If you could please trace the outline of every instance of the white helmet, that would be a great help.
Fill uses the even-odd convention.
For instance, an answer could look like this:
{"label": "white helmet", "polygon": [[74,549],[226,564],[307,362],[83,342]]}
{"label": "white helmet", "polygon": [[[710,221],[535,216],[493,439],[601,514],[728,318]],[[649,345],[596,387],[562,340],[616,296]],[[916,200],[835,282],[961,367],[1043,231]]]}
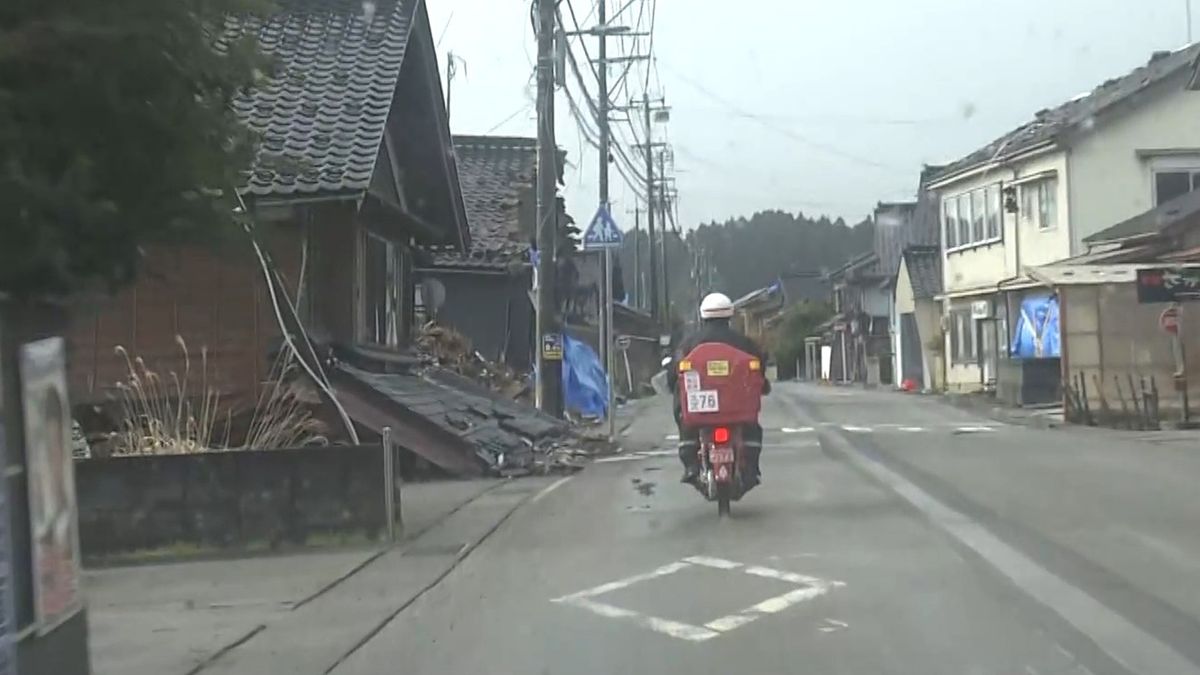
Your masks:
{"label": "white helmet", "polygon": [[721,293],[711,293],[704,297],[700,305],[700,318],[705,319],[730,318],[733,316],[734,310],[732,302],[729,297]]}

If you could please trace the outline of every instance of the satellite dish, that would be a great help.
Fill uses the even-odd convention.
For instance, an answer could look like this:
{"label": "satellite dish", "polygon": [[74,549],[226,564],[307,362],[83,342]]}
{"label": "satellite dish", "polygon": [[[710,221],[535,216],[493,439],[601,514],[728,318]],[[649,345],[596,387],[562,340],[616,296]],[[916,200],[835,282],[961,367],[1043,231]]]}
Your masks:
{"label": "satellite dish", "polygon": [[444,305],[446,297],[446,291],[444,285],[439,279],[428,277],[421,281],[421,289],[422,297],[426,312],[429,318],[436,318],[439,312],[440,308]]}

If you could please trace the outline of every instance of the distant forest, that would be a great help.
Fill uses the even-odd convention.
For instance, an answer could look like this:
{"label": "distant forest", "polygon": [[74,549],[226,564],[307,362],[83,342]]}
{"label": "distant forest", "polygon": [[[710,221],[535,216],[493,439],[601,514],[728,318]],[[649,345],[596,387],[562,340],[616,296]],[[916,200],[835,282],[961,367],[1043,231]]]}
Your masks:
{"label": "distant forest", "polygon": [[[774,210],[769,210],[719,223],[710,222],[686,233],[683,239],[672,233],[667,238],[671,297],[676,315],[695,306],[697,293],[720,291],[734,298],[768,285],[787,272],[818,271],[834,268],[853,255],[868,250],[873,242],[874,226],[870,218],[850,227],[840,218],[831,221],[827,216],[814,217]],[[634,237],[629,232],[619,254],[627,292],[632,293],[634,288]],[[693,271],[703,269],[706,262],[712,266],[712,284],[698,283]],[[640,238],[640,258],[643,277],[646,273],[646,255],[647,237],[643,227]]]}

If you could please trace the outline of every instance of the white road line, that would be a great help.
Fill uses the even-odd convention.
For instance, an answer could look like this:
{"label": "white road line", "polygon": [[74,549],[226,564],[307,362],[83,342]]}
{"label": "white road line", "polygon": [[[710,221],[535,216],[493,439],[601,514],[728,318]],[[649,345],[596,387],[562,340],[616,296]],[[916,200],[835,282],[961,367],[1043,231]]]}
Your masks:
{"label": "white road line", "polygon": [[[648,573],[635,575],[554,599],[553,602],[573,605],[607,618],[627,620],[639,626],[676,638],[692,642],[702,642],[743,626],[765,616],[781,612],[798,603],[816,598],[844,583],[758,566],[747,566],[739,562],[706,556],[693,556],[658,568]],[[750,607],[698,626],[653,616],[600,602],[595,597],[683,570],[694,566],[701,566],[724,571],[736,571],[793,583],[800,586],[791,591],[762,601]]]}
{"label": "white road line", "polygon": [[570,603],[582,608],[587,609],[601,616],[612,618],[628,619],[641,626],[676,638],[694,642],[704,641],[719,636],[719,632],[685,623],[664,619],[643,614],[635,611],[584,599],[579,599]]}
{"label": "white road line", "polygon": [[847,432],[862,433],[870,433],[874,430],[869,427],[858,426],[848,425],[841,425],[842,429]]}
{"label": "white road line", "polygon": [[729,570],[736,569],[742,566],[742,563],[722,559],[703,556],[693,556],[682,559],[685,561],[694,564],[718,569]]}
{"label": "white road line", "polygon": [[640,582],[645,581],[677,572],[690,566],[688,562],[678,561],[658,568],[650,572],[631,576],[626,578],[604,584],[569,595],[554,599],[553,602],[562,602],[591,597],[600,595],[618,590]]}
{"label": "white road line", "polygon": [[738,628],[764,616],[780,612],[798,603],[816,598],[826,593],[829,589],[828,585],[823,585],[800,588],[776,597],[770,598],[739,612],[706,623],[704,627],[721,632],[726,632]]}
{"label": "white road line", "polygon": [[977,433],[994,431],[994,428],[989,426],[959,426],[955,428],[955,432],[968,433]]}
{"label": "white road line", "polygon": [[678,434],[670,434],[665,436],[665,440],[672,440],[676,441],[680,439]]}
{"label": "white road line", "polygon": [[912,426],[901,426],[898,430],[905,432],[922,432],[926,430],[922,427]]}
{"label": "white road line", "polygon": [[1113,611],[1082,590],[1041,566],[1025,554],[1001,540],[969,516],[947,506],[892,470],[860,453],[847,439],[836,434],[826,434],[826,440],[839,447],[850,461],[888,486],[922,512],[933,522],[979,555],[1032,597],[1059,614],[1118,662],[1137,673],[1200,674],[1200,668],[1174,649],[1132,623],[1119,613]]}
{"label": "white road line", "polygon": [[637,455],[617,455],[615,456],[602,457],[593,460],[593,463],[612,463],[630,461],[635,461],[645,458]]}
{"label": "white road line", "polygon": [[594,459],[592,463],[610,463],[643,460],[658,457],[662,457],[677,456],[678,450],[656,450],[652,451],[639,451],[624,455],[616,455]]}
{"label": "white road line", "polygon": [[[746,567],[744,572],[752,575],[776,579],[799,585],[823,585],[831,583],[819,578],[757,566]],[[842,582],[831,582],[835,585],[842,585]]]}
{"label": "white road line", "polygon": [[793,433],[808,433],[814,431],[815,428],[806,426],[807,427],[799,427],[795,428],[789,427],[784,427],[780,429],[781,432],[790,434]]}
{"label": "white road line", "polygon": [[549,485],[539,492],[530,500],[530,504],[535,504],[570,480],[574,476],[566,476]]}

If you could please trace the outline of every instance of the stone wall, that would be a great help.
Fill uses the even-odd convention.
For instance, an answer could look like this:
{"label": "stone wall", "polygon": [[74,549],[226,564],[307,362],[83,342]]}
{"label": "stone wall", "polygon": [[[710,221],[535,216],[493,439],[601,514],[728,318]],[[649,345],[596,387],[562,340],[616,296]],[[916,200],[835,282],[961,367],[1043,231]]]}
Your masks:
{"label": "stone wall", "polygon": [[257,451],[238,451],[187,455],[120,457],[83,460],[75,463],[82,552],[86,560],[154,551],[175,552],[179,555],[225,550],[238,551],[267,550],[336,540],[375,540],[386,536],[383,455],[380,445]]}

